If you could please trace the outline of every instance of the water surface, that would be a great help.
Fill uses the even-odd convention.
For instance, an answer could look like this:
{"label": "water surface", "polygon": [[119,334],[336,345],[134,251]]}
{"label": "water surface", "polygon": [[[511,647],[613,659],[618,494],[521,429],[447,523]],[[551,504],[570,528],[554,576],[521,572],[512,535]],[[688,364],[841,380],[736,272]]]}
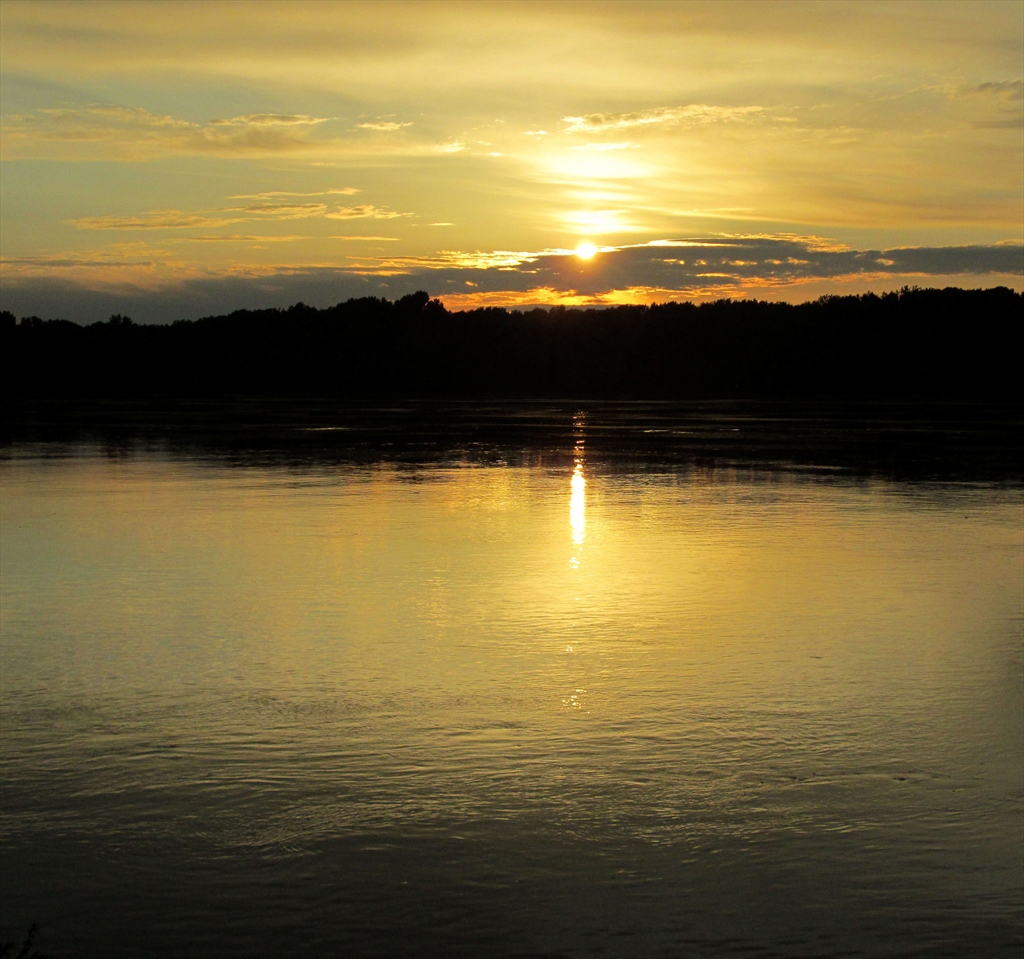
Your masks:
{"label": "water surface", "polygon": [[526,449],[517,457],[226,458],[148,444],[111,447],[84,442],[8,445],[2,463],[2,643],[0,647],[3,921],[15,930],[37,922],[54,957],[463,955],[467,956],[1018,955],[1024,942],[1023,497],[1017,482],[901,481],[826,469],[665,462],[592,453],[586,416],[567,418],[562,449]]}

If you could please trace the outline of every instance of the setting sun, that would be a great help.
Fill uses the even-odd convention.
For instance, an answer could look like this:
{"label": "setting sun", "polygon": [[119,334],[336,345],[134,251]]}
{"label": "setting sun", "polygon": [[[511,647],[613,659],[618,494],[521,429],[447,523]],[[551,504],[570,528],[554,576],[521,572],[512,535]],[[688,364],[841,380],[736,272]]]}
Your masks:
{"label": "setting sun", "polygon": [[577,257],[584,260],[589,260],[596,254],[597,249],[593,244],[584,242],[578,245],[575,251]]}

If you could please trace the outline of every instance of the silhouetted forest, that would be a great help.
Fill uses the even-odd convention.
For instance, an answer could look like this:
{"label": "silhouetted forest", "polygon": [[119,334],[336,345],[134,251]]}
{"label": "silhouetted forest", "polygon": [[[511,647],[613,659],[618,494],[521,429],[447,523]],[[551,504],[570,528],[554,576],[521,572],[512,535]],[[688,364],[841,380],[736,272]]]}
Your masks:
{"label": "silhouetted forest", "polygon": [[4,390],[8,400],[35,397],[287,395],[372,397],[815,398],[953,398],[1018,399],[1024,296],[1008,290],[906,289],[884,295],[830,296],[801,305],[747,300],[588,309],[551,308],[517,312],[496,307],[453,313],[421,291],[392,302],[376,298],[353,299],[322,310],[299,303],[287,309],[248,310],[167,325],[142,325],[120,316],[88,326],[1,313],[4,350]]}

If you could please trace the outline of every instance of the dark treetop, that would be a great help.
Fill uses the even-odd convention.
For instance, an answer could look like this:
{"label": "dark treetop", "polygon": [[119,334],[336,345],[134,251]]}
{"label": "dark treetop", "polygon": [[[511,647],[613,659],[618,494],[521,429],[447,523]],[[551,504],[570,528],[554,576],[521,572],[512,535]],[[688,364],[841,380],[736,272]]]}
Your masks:
{"label": "dark treetop", "polygon": [[1008,290],[906,289],[884,295],[830,296],[800,305],[747,300],[586,309],[549,308],[514,313],[498,307],[453,313],[421,291],[393,302],[375,298],[354,299],[322,310],[299,303],[287,309],[247,310],[168,325],[141,325],[121,316],[85,327],[65,321],[2,315],[5,399],[169,396],[206,397],[247,394],[350,397],[826,398],[842,399],[919,398],[1015,400],[1021,354],[1024,296]]}

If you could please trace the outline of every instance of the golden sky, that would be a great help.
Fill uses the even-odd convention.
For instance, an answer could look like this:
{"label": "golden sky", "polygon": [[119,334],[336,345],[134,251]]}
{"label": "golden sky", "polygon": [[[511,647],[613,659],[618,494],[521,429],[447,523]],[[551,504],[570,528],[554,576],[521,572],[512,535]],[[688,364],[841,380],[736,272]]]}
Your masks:
{"label": "golden sky", "polygon": [[802,300],[829,293],[925,286],[1022,286],[1024,226],[1024,2],[818,3],[391,3],[39,2],[0,3],[2,306],[15,312],[93,321],[117,310],[145,322],[302,301],[322,306],[356,295],[397,296],[423,288],[455,308],[484,304],[644,302],[728,296]]}

